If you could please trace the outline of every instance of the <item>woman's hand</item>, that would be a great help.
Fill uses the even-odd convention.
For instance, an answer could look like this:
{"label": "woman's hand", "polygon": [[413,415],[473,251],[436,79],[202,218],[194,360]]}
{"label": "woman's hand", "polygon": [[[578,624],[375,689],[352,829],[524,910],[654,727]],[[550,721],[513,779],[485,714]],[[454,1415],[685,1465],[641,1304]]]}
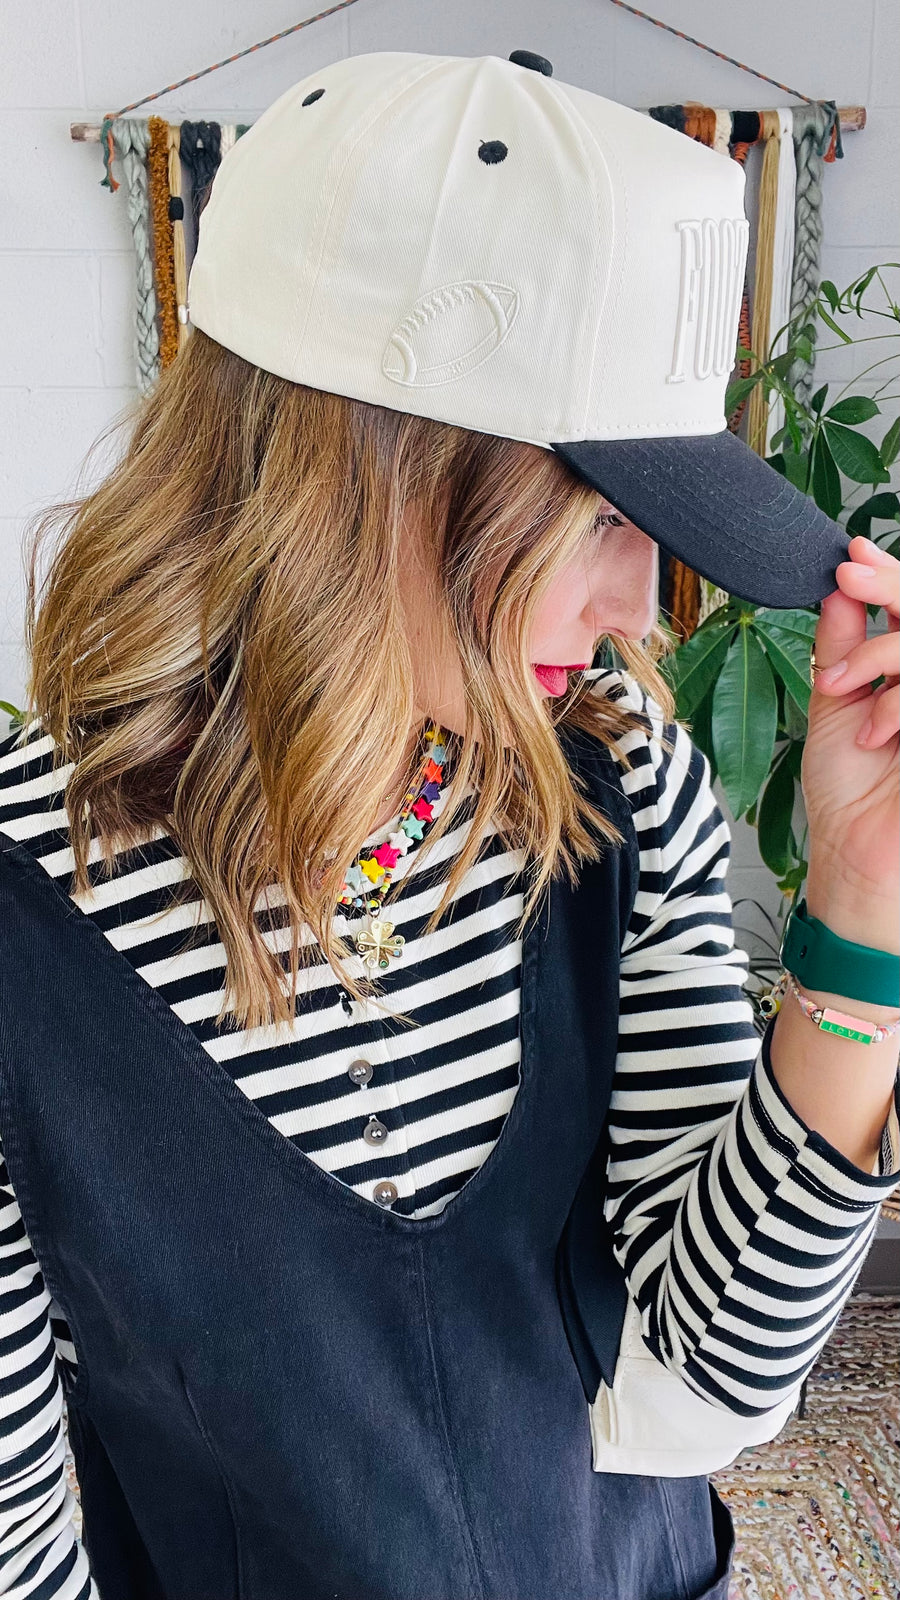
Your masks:
{"label": "woman's hand", "polygon": [[[823,600],[814,642],[818,670],[810,700],[808,732],[803,756],[801,780],[809,826],[809,874],[805,891],[809,910],[845,938],[875,948],[900,951],[900,630],[900,563],[868,539],[857,535],[849,542],[849,559],[835,569],[839,587]],[[888,614],[888,631],[867,639],[867,603],[882,606]],[[871,682],[881,676],[885,682],[873,690]]]}

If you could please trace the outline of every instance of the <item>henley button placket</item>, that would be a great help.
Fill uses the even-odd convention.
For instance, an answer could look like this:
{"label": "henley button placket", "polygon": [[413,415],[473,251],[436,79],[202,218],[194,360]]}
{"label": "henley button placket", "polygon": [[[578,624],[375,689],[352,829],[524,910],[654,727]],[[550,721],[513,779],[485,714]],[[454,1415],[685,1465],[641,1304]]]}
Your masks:
{"label": "henley button placket", "polygon": [[[406,1147],[402,1120],[403,1109],[392,1074],[384,1039],[372,1041],[366,1048],[377,1057],[381,1055],[381,1063],[388,1081],[384,1084],[384,1088],[393,1098],[396,1110],[400,1113],[401,1123],[394,1137],[399,1157]],[[363,1057],[355,1057],[346,1066],[347,1077],[362,1091],[372,1082],[378,1062]],[[362,1130],[362,1139],[367,1145],[380,1148],[385,1146],[392,1131],[374,1112]],[[370,1008],[366,1001],[354,1006],[347,991],[338,985],[340,1003],[349,1019],[379,1021],[379,1013],[375,1007]],[[373,1183],[370,1193],[372,1201],[384,1208],[390,1208],[399,1197],[399,1188],[392,1180],[382,1179]]]}
{"label": "henley button placket", "polygon": [[353,1061],[348,1068],[348,1075],[352,1081],[362,1088],[372,1079],[374,1069],[369,1061],[360,1058]]}

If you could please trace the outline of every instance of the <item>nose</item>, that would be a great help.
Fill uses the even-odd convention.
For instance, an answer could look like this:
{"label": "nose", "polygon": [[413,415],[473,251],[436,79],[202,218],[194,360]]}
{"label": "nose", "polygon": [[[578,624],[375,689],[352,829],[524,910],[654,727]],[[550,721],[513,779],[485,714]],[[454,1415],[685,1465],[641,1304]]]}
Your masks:
{"label": "nose", "polygon": [[596,576],[591,585],[591,599],[595,637],[604,632],[615,631],[633,639],[646,637],[658,619],[659,547],[651,537],[631,523],[619,528],[612,526],[605,529],[598,554]]}

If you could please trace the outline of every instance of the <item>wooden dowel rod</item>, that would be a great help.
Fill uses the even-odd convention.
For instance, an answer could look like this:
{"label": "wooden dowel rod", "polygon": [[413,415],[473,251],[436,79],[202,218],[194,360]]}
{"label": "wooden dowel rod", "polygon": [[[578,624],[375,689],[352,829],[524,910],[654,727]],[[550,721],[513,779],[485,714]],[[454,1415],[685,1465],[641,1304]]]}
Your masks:
{"label": "wooden dowel rod", "polygon": [[[839,108],[841,132],[860,131],[866,127],[866,108],[861,106]],[[70,136],[72,140],[80,142],[100,142],[100,125],[82,122],[72,122],[70,126]]]}

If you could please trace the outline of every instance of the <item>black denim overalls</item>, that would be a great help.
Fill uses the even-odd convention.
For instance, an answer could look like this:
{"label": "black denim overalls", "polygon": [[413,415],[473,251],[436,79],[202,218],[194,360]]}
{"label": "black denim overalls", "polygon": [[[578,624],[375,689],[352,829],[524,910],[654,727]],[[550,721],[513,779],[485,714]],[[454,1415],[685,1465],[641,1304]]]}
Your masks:
{"label": "black denim overalls", "polygon": [[619,951],[637,885],[637,838],[613,762],[598,740],[565,732],[566,755],[627,840],[584,871],[575,892],[561,876],[524,937],[520,1087],[496,1147],[442,1213],[415,1221],[353,1193],[281,1134],[25,849],[0,833],[0,1133],[25,1224],[49,1290],[69,1321],[78,1354],[77,1379],[67,1398],[87,1549],[102,1600],[701,1600],[726,1600],[733,1547],[732,1520],[705,1477],[661,1478],[593,1472],[588,1407],[603,1374],[611,1383],[625,1303],[624,1285],[603,1233],[604,1125],[616,1055]]}

